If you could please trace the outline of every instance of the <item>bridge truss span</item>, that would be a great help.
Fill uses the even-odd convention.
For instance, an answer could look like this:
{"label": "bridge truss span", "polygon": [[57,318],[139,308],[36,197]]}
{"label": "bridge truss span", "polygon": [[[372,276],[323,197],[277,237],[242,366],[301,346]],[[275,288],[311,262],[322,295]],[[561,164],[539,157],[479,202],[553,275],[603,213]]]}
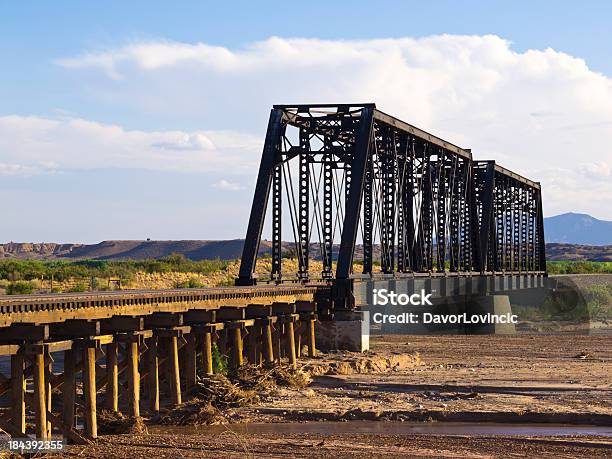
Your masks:
{"label": "bridge truss span", "polygon": [[[545,272],[545,267],[540,185],[489,161],[474,161],[471,152],[382,112],[373,104],[275,105],[271,112],[237,285],[249,285],[256,282],[255,270],[267,210],[270,223],[271,274],[267,281],[327,279],[337,284],[350,279],[376,276],[437,275],[484,275],[488,273]],[[293,273],[284,266],[284,258],[298,259]]]}

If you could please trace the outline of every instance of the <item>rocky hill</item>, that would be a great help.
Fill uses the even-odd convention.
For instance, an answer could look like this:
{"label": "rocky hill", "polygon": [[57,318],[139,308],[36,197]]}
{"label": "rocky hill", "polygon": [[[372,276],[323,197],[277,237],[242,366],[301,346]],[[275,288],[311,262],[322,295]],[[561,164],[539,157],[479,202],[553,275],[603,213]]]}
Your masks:
{"label": "rocky hill", "polygon": [[[0,245],[0,258],[33,259],[49,260],[54,259],[74,260],[83,259],[116,260],[137,260],[159,258],[175,253],[183,255],[191,260],[214,259],[230,260],[240,258],[242,251],[244,240],[240,239],[220,240],[146,241],[125,240],[105,241],[95,244],[21,243],[10,242]],[[612,261],[612,245],[604,246],[594,246],[574,244],[548,243],[547,248],[547,255],[550,260],[587,261]],[[271,242],[263,239],[260,246],[260,253],[269,253],[271,249]],[[282,249],[287,252],[293,249],[293,244],[285,242]],[[355,259],[361,258],[362,246],[357,246],[355,252]],[[315,258],[319,251],[318,245],[313,244],[311,252]],[[374,253],[375,257],[380,256],[376,247]],[[338,249],[336,245],[333,250],[337,254]]]}
{"label": "rocky hill", "polygon": [[[204,240],[162,241],[115,240],[105,241],[95,244],[68,244],[46,243],[17,243],[13,242],[0,244],[0,257],[7,258],[32,259],[91,259],[110,260],[131,259],[136,260],[156,258],[160,258],[174,253],[181,254],[193,260],[210,259],[236,259],[242,255],[243,239],[231,240],[212,241]],[[261,251],[269,250],[270,244],[262,240]]]}

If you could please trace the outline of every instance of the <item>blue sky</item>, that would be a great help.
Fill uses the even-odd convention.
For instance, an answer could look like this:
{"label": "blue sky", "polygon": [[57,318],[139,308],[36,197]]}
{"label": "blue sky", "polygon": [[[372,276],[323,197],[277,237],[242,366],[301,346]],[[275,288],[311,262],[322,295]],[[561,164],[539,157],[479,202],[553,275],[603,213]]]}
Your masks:
{"label": "blue sky", "polygon": [[[234,2],[106,2],[102,5],[61,2],[4,2],[0,8],[0,190],[5,220],[0,240],[92,242],[104,239],[194,239],[243,237],[261,142],[270,104],[296,101],[373,100],[383,109],[475,150],[476,157],[493,157],[544,183],[546,214],[580,210],[601,218],[612,219],[610,196],[612,141],[612,71],[611,2],[591,1],[587,7],[576,2],[453,2]],[[31,225],[30,214],[45,216],[47,224]],[[224,220],[210,217],[215,212],[223,214]]]}

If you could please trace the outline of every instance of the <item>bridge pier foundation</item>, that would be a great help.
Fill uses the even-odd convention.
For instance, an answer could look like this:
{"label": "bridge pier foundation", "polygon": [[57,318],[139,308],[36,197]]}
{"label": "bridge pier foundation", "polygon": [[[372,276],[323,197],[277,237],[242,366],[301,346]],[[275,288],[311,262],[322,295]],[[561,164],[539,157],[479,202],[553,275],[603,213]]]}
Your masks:
{"label": "bridge pier foundation", "polygon": [[[369,311],[352,312],[348,311],[346,312],[337,312],[331,317],[326,320],[320,320],[316,335],[316,340],[318,348],[324,351],[333,350],[344,350],[356,352],[364,352],[369,350]],[[313,344],[314,351],[314,337],[311,337]]]}
{"label": "bridge pier foundation", "polygon": [[[481,315],[486,314],[491,314],[497,316],[503,316],[507,314],[512,314],[512,310],[509,297],[508,295],[488,295],[473,298],[466,306],[466,312],[469,316],[473,314]],[[466,334],[516,334],[516,329],[515,324],[509,323],[490,323],[486,324],[482,324],[466,326]]]}

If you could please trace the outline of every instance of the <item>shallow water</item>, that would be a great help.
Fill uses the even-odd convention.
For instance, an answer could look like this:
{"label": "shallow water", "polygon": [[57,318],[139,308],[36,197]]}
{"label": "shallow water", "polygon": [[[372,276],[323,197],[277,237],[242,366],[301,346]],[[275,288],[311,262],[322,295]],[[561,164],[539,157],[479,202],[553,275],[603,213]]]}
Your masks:
{"label": "shallow water", "polygon": [[209,426],[152,426],[148,429],[152,433],[215,435],[229,431],[238,433],[255,434],[314,434],[323,436],[328,435],[372,434],[385,435],[413,435],[417,434],[438,435],[485,436],[493,435],[508,436],[595,436],[612,437],[612,427],[600,426],[558,424],[532,424],[448,422],[420,423],[410,422],[376,421],[349,421],[347,422],[316,422],[298,423],[236,424]]}

